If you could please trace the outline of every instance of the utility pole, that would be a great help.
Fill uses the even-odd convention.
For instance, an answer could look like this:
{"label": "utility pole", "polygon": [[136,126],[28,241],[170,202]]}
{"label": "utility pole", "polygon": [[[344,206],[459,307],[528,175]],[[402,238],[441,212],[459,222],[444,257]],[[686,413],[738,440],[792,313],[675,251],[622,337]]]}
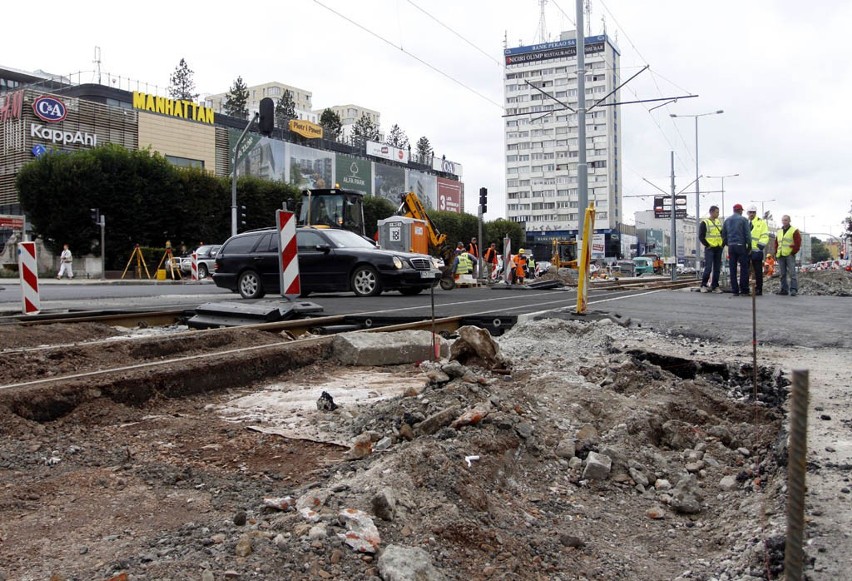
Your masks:
{"label": "utility pole", "polygon": [[231,236],[235,236],[237,233],[238,215],[237,200],[237,163],[239,150],[242,143],[245,138],[248,131],[252,124],[259,116],[259,112],[256,112],[254,116],[248,123],[236,143],[234,147],[232,158],[232,180],[231,203]]}
{"label": "utility pole", "polygon": [[584,57],[585,47],[583,32],[583,21],[584,15],[583,0],[576,0],[576,60],[578,103],[577,109],[578,129],[578,162],[577,166],[578,174],[577,188],[578,194],[578,238],[582,244],[591,243],[582,239],[584,229],[585,211],[588,205],[588,173],[586,143],[586,122],[585,79],[585,61]]}
{"label": "utility pole", "polygon": [[671,280],[674,281],[677,279],[677,254],[676,231],[676,204],[675,181],[674,158],[674,152],[670,151],[671,177],[671,208],[670,229],[671,253],[675,261],[671,265]]}
{"label": "utility pole", "polygon": [[105,218],[105,214],[101,213],[99,225],[100,225],[101,243],[100,247],[101,253],[101,279],[105,281]]}

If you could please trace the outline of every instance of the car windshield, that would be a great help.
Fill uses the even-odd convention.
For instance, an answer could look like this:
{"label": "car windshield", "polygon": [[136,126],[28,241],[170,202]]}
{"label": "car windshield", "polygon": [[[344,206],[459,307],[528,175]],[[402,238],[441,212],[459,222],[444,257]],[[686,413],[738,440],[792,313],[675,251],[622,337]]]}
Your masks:
{"label": "car windshield", "polygon": [[353,248],[374,249],[376,248],[370,241],[355,233],[344,230],[329,229],[323,230],[323,234],[328,238],[335,247],[342,248]]}

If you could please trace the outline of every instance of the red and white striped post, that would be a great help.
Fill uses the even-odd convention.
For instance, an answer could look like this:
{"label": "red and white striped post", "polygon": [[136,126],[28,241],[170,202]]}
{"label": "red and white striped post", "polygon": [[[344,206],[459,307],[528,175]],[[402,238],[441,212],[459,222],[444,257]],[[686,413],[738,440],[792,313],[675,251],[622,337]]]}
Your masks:
{"label": "red and white striped post", "polygon": [[40,305],[39,284],[37,271],[36,248],[35,242],[19,242],[17,246],[18,256],[18,267],[20,279],[22,295],[22,313],[26,315],[39,313],[40,309]]}
{"label": "red and white striped post", "polygon": [[281,294],[288,299],[297,298],[301,295],[296,236],[296,222],[294,213],[283,210],[276,210],[276,223],[278,231],[279,264],[280,274],[280,284]]}
{"label": "red and white striped post", "polygon": [[199,279],[198,272],[198,268],[197,253],[193,252],[191,255],[191,281],[198,281]]}

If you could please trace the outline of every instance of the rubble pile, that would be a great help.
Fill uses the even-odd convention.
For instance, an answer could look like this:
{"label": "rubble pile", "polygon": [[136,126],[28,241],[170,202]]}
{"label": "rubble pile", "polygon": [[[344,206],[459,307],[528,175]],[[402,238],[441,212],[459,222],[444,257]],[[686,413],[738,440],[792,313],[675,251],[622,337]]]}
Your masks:
{"label": "rubble pile", "polygon": [[[798,294],[805,295],[841,296],[845,297],[852,296],[852,272],[841,270],[822,270],[824,271],[802,272],[797,272],[798,286]],[[773,293],[780,290],[780,279],[777,275],[764,280],[764,294]]]}
{"label": "rubble pile", "polygon": [[[424,387],[369,405],[321,405],[299,414],[315,422],[332,423],[349,447],[342,460],[328,461],[305,482],[293,485],[266,469],[264,478],[227,482],[198,467],[172,476],[171,488],[213,496],[200,505],[190,522],[93,570],[78,570],[78,576],[103,576],[123,570],[135,571],[139,578],[192,578],[383,579],[764,579],[780,572],[784,556],[770,549],[783,537],[784,438],[780,437],[787,381],[777,370],[761,370],[759,392],[775,395],[753,402],[746,387],[749,369],[735,361],[720,360],[713,345],[617,325],[608,320],[581,322],[549,319],[520,323],[497,339],[463,328],[450,349],[455,359],[398,367],[399,373],[421,373]],[[201,505],[232,509],[232,518],[222,520]],[[121,477],[129,482],[139,475],[129,462]],[[322,402],[341,399],[332,389]],[[6,467],[19,467],[7,453]]]}

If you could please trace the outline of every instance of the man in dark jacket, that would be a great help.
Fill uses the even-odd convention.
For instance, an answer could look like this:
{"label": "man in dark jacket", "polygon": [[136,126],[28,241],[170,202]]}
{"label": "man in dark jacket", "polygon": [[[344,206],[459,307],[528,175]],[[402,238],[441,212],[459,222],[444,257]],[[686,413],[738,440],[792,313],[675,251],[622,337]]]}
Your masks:
{"label": "man in dark jacket", "polygon": [[743,215],[743,206],[738,203],[733,206],[734,213],[725,220],[722,229],[723,244],[728,247],[730,276],[732,290],[734,296],[748,296],[749,260],[752,243],[750,225],[748,220]]}

